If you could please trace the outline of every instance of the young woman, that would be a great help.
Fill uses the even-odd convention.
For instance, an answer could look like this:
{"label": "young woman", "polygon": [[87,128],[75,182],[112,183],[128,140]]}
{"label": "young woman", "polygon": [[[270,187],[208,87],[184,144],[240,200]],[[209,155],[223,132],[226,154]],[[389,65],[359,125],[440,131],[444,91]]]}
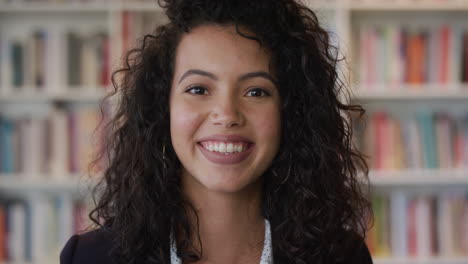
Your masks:
{"label": "young woman", "polygon": [[114,73],[114,85],[122,100],[111,123],[113,130],[108,147],[110,163],[101,182],[96,189],[99,199],[90,217],[99,228],[70,238],[61,254],[60,263],[241,263],[246,264],[277,263],[373,263],[363,241],[369,208],[357,173],[368,174],[364,158],[351,145],[352,130],[346,118],[353,111],[364,112],[360,106],[345,104],[339,97],[345,91],[338,77],[336,50],[330,45],[328,33],[320,26],[314,13],[303,5],[292,0],[166,0],[161,2],[170,21],[145,37],[140,48],[128,52],[126,67]]}

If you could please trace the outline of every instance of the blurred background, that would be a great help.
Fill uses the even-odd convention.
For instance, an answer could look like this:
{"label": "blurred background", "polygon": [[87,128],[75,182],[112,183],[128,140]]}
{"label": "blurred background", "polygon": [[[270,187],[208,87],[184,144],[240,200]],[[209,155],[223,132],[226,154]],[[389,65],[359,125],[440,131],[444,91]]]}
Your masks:
{"label": "blurred background", "polygon": [[[392,264],[415,263],[439,264],[468,263],[468,0],[307,0],[307,4],[315,11],[346,59],[341,66],[340,76],[348,81],[352,93],[351,102],[362,104],[367,111],[364,121],[353,121],[355,144],[367,155],[370,168],[371,195],[375,220],[367,237],[367,243],[375,262]],[[122,62],[122,54],[137,43],[140,38],[167,19],[153,0],[0,0],[0,263],[58,263],[58,254],[68,238],[88,226],[87,216],[91,203],[90,188],[99,176],[99,171],[105,164],[92,168],[87,165],[101,148],[107,130],[98,124],[112,116],[112,99],[100,109],[99,101],[111,89],[110,75]]]}

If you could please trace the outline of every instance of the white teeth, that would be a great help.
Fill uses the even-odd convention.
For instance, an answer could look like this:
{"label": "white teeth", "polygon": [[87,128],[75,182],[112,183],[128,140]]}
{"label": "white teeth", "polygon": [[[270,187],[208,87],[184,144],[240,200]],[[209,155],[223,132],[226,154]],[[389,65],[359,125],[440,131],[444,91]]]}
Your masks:
{"label": "white teeth", "polygon": [[226,152],[226,144],[224,143],[220,143],[219,146],[219,152]]}
{"label": "white teeth", "polygon": [[233,144],[232,143],[228,143],[226,148],[226,152],[231,153],[233,152]]}
{"label": "white teeth", "polygon": [[242,152],[243,150],[243,145],[237,145],[236,148],[237,153],[238,152]]}
{"label": "white teeth", "polygon": [[248,147],[243,143],[235,143],[215,142],[204,142],[202,144],[204,148],[212,152],[219,152],[228,155],[233,153],[237,153],[245,151]]}

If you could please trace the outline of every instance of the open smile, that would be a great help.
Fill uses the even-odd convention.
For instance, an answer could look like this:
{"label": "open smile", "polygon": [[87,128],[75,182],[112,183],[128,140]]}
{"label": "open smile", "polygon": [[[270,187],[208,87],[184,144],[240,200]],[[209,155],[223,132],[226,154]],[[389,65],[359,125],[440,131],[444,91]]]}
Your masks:
{"label": "open smile", "polygon": [[205,158],[214,163],[219,164],[226,165],[239,163],[247,159],[252,152],[255,146],[255,143],[245,137],[233,135],[214,135],[201,139],[197,144],[197,146]]}

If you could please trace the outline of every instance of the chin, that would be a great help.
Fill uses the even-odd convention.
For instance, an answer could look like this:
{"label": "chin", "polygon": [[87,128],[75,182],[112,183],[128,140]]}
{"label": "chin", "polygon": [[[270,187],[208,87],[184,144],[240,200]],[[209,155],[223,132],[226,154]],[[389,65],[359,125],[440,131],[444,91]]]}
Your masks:
{"label": "chin", "polygon": [[257,187],[262,185],[258,184],[259,180],[257,179],[248,180],[244,180],[241,178],[235,177],[237,178],[232,178],[228,176],[224,175],[223,179],[219,179],[216,181],[213,180],[213,178],[205,179],[201,179],[200,183],[208,190],[215,192],[234,194],[235,193],[239,193],[243,192],[247,190],[253,190]]}
{"label": "chin", "polygon": [[236,193],[242,191],[246,186],[247,185],[236,181],[228,181],[222,180],[218,181],[214,181],[211,179],[207,181],[202,181],[200,182],[202,186],[208,190],[213,192],[232,193]]}

